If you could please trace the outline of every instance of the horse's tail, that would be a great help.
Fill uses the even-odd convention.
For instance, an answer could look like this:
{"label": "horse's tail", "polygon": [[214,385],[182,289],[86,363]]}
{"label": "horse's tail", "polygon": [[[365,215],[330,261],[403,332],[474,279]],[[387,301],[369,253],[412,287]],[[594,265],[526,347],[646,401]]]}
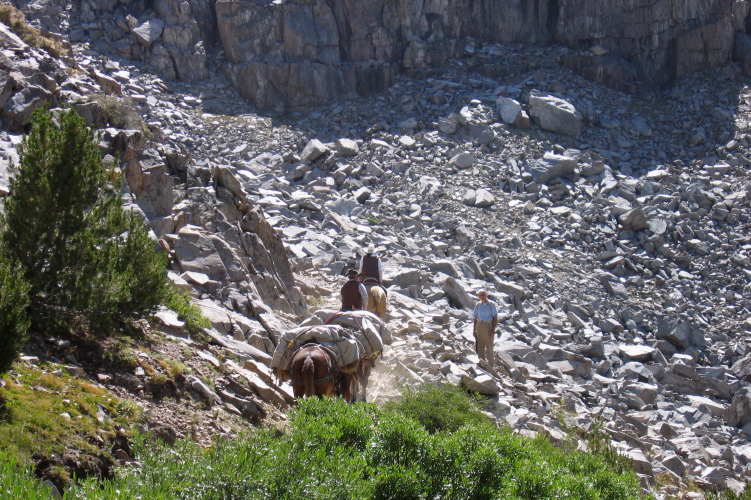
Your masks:
{"label": "horse's tail", "polygon": [[315,395],[315,365],[312,356],[308,353],[305,358],[302,369],[302,374],[304,389],[304,397],[311,397]]}

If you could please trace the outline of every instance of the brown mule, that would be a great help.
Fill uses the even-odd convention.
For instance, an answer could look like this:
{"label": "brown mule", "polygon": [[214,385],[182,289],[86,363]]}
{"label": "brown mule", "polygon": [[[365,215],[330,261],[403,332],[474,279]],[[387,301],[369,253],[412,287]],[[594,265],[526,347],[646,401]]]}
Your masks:
{"label": "brown mule", "polygon": [[331,356],[324,348],[317,344],[305,344],[293,356],[291,366],[291,381],[295,398],[306,397],[341,396],[348,402],[352,402],[355,394],[356,380],[354,374],[341,372],[337,368]]}
{"label": "brown mule", "polygon": [[367,402],[366,395],[367,387],[369,378],[376,361],[376,356],[373,357],[361,359],[357,370],[355,373],[355,377],[357,384],[357,389],[354,395],[354,402]]}

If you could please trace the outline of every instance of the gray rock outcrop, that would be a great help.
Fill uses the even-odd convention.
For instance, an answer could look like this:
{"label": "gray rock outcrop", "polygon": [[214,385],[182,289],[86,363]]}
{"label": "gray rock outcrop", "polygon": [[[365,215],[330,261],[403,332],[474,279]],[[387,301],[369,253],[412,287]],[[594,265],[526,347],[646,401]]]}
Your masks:
{"label": "gray rock outcrop", "polygon": [[[589,79],[631,92],[660,86],[695,71],[728,63],[736,52],[738,59],[745,57],[744,41],[735,33],[744,31],[750,7],[748,1],[718,0],[666,0],[646,8],[637,2],[554,0],[534,2],[499,2],[488,0],[467,3],[425,4],[411,0],[358,2],[296,0],[285,2],[258,3],[250,0],[188,1],[158,0],[152,4],[155,11],[138,11],[145,6],[134,2],[84,2],[68,29],[74,39],[92,35],[100,45],[112,40],[112,51],[126,57],[148,61],[164,78],[195,81],[208,77],[208,51],[219,41],[226,60],[223,69],[242,95],[260,108],[286,111],[303,110],[349,97],[373,95],[392,86],[396,72],[418,72],[473,53],[477,43],[559,43],[568,47],[581,46],[582,50],[571,50],[562,60]],[[60,9],[51,3],[36,6],[33,13],[53,31],[61,31],[62,25],[53,19]],[[503,65],[489,61],[484,65],[489,73],[502,71]],[[114,23],[96,22],[114,16]]]}

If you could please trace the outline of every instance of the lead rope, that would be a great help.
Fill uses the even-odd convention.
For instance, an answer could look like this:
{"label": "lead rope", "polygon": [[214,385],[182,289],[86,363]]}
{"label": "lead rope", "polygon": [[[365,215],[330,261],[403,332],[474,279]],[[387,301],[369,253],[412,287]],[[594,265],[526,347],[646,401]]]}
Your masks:
{"label": "lead rope", "polygon": [[342,313],[341,311],[337,311],[329,317],[323,324],[325,325],[328,324],[341,315]]}

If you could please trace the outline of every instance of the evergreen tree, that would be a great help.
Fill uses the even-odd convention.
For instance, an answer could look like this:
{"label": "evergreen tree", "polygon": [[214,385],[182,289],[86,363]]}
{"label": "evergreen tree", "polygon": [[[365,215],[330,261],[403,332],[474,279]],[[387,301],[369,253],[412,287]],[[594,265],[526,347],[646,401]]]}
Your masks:
{"label": "evergreen tree", "polygon": [[166,257],[158,251],[147,230],[135,214],[124,210],[117,186],[121,177],[111,168],[104,167],[94,134],[74,110],[61,112],[58,127],[48,112],[39,109],[35,114],[30,133],[19,147],[20,161],[7,198],[2,223],[2,240],[7,252],[20,262],[30,286],[30,316],[34,325],[40,328],[69,327],[70,322],[83,320],[95,327],[143,316],[153,311],[167,294]]}
{"label": "evergreen tree", "polygon": [[24,279],[22,270],[18,264],[12,264],[4,254],[0,251],[0,375],[8,370],[25,342],[29,320],[25,311],[29,301],[28,294],[28,285]]}

